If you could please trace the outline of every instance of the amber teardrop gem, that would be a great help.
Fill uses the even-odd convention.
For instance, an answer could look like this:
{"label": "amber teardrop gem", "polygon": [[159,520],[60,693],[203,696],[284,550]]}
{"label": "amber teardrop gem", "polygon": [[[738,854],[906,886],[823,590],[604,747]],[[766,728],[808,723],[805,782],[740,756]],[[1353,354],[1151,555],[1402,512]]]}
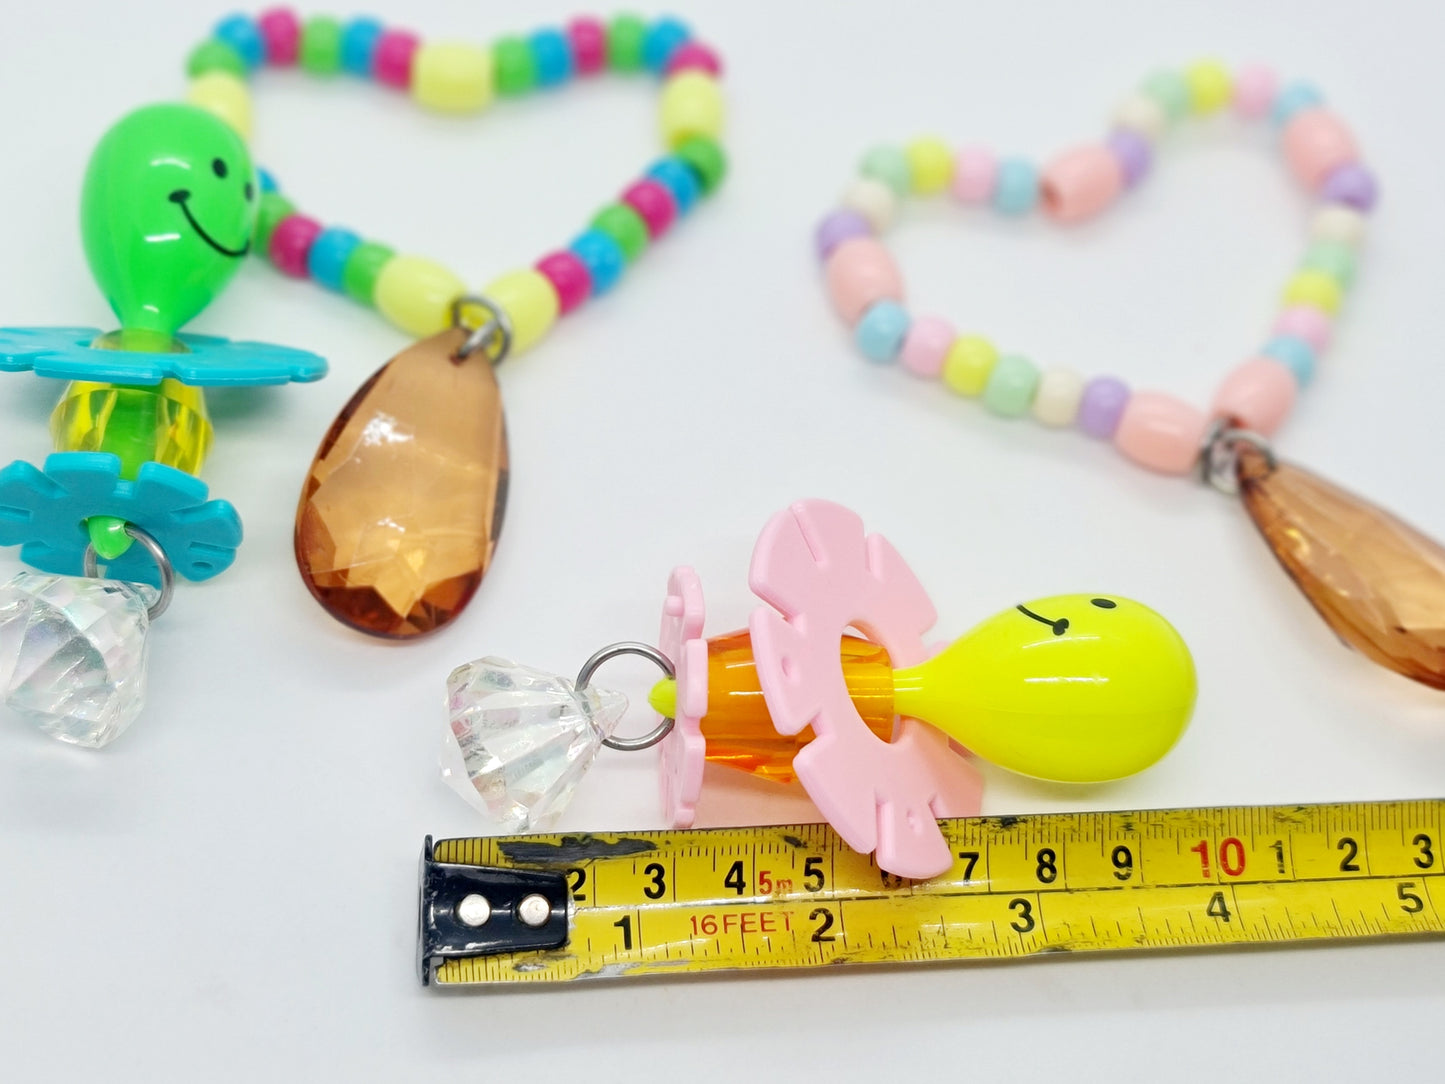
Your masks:
{"label": "amber teardrop gem", "polygon": [[336,619],[367,634],[404,640],[434,631],[454,619],[474,594],[490,562],[503,520],[507,492],[508,458],[503,408],[492,367],[481,353],[460,362],[454,356],[466,338],[463,330],[449,330],[415,344],[386,363],[348,402],[321,443],[303,487],[296,521],[295,550],[300,573],[314,597]]}
{"label": "amber teardrop gem", "polygon": [[1351,646],[1379,664],[1425,684],[1445,690],[1445,548],[1386,511],[1296,466],[1282,463],[1273,466],[1261,451],[1243,444],[1239,447],[1238,476],[1246,508],[1278,559],[1330,627]]}

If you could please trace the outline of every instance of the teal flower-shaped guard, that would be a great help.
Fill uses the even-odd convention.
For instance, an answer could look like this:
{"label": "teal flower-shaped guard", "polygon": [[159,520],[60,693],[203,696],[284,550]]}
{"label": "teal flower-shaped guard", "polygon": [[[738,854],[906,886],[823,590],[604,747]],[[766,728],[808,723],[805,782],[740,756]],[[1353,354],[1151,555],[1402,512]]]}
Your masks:
{"label": "teal flower-shaped guard", "polygon": [[39,376],[71,380],[152,386],[169,377],[196,387],[246,387],[317,381],[327,373],[327,361],[314,353],[282,346],[253,342],[237,342],[209,335],[183,334],[176,336],[189,352],[151,353],[92,348],[90,344],[100,336],[98,329],[77,327],[0,327],[0,371],[32,371]]}
{"label": "teal flower-shaped guard", "polygon": [[[48,456],[43,471],[27,461],[16,461],[0,471],[0,545],[22,545],[21,558],[35,568],[56,574],[81,575],[84,554],[90,540],[83,521],[98,515],[116,517],[146,530],[161,545],[179,575],[193,581],[209,579],[231,566],[242,537],[241,521],[233,505],[223,500],[208,500],[208,487],[194,476],[154,461],[143,464],[134,482],[120,478],[120,458],[103,452],[62,452]],[[155,564],[142,547],[136,545],[106,567],[109,578],[160,586]]]}

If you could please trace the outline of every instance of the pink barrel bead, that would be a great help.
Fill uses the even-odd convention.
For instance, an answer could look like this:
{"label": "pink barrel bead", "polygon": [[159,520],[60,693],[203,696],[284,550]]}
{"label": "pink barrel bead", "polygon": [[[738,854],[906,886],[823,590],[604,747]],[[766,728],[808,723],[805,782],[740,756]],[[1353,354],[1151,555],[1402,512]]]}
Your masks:
{"label": "pink barrel bead", "polygon": [[676,202],[668,189],[659,182],[651,179],[643,179],[633,184],[623,192],[621,200],[634,209],[643,220],[652,239],[658,238],[672,225],[677,213]]}
{"label": "pink barrel bead", "polygon": [[874,237],[854,237],[843,242],[834,249],[825,266],[825,277],[828,292],[834,308],[849,326],[855,324],[865,311],[879,300],[888,299],[902,303],[904,294],[901,275],[895,262],[886,247]]}
{"label": "pink barrel bead", "polygon": [[1283,136],[1284,151],[1291,170],[1299,181],[1312,191],[1316,191],[1336,168],[1359,160],[1359,151],[1352,133],[1333,113],[1320,106],[1299,111],[1286,125]]}
{"label": "pink barrel bead", "polygon": [[286,8],[274,8],[261,13],[255,21],[265,44],[266,59],[272,66],[293,66],[297,61],[301,31],[299,19],[294,12]]}
{"label": "pink barrel bead", "polygon": [[308,277],[308,256],[313,243],[324,227],[316,220],[299,214],[292,214],[282,219],[273,230],[269,240],[268,254],[273,264],[281,271],[289,276],[300,278]]}
{"label": "pink barrel bead", "polygon": [[410,88],[413,57],[421,42],[418,36],[406,30],[392,29],[384,32],[378,40],[373,59],[373,71],[378,82],[401,89]]}
{"label": "pink barrel bead", "polygon": [[686,70],[699,70],[716,77],[720,77],[722,73],[722,63],[717,53],[708,46],[700,42],[692,41],[684,44],[673,52],[665,67],[665,74],[670,75]]}
{"label": "pink barrel bead", "polygon": [[582,16],[571,21],[567,28],[567,37],[572,51],[575,68],[578,74],[586,75],[595,74],[605,69],[606,61],[606,30],[602,22],[594,17]]}
{"label": "pink barrel bead", "polygon": [[1250,65],[1237,72],[1234,78],[1233,104],[1236,114],[1244,119],[1255,120],[1267,115],[1275,98],[1278,88],[1278,77],[1272,69],[1259,65]]}
{"label": "pink barrel bead", "polygon": [[1124,410],[1114,434],[1114,444],[1126,457],[1150,469],[1167,474],[1185,474],[1194,469],[1208,424],[1205,414],[1188,403],[1164,393],[1140,390],[1132,396]]}
{"label": "pink barrel bead", "polygon": [[991,199],[996,182],[997,162],[993,153],[981,148],[963,148],[955,155],[951,192],[956,199],[966,203],[984,203]]}
{"label": "pink barrel bead", "polygon": [[938,317],[924,316],[912,320],[899,355],[904,367],[916,375],[927,378],[937,377],[941,372],[947,355],[956,337],[955,329],[949,322]]}
{"label": "pink barrel bead", "polygon": [[1124,182],[1122,168],[1117,157],[1105,146],[1089,145],[1070,150],[1053,160],[1044,171],[1041,181],[1042,208],[1053,219],[1063,224],[1082,221],[1103,211],[1118,197]]}
{"label": "pink barrel bead", "polygon": [[1308,343],[1318,354],[1328,349],[1332,336],[1332,322],[1330,316],[1314,306],[1300,305],[1287,308],[1281,312],[1273,328],[1273,334],[1297,337]]}
{"label": "pink barrel bead", "polygon": [[1297,393],[1297,380],[1285,365],[1271,358],[1258,357],[1249,360],[1234,369],[1225,379],[1216,395],[1212,409],[1212,417],[1228,419],[1233,423],[1266,436],[1272,436],[1291,410]]}
{"label": "pink barrel bead", "polygon": [[592,290],[591,276],[585,264],[571,251],[562,250],[548,254],[537,262],[536,270],[546,277],[553,287],[559,299],[559,314],[570,313],[588,299]]}

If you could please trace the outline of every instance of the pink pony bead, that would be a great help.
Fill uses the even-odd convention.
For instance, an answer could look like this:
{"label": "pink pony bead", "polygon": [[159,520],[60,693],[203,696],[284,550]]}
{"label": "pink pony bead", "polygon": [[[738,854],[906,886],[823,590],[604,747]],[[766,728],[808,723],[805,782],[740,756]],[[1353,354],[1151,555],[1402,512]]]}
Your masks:
{"label": "pink pony bead", "polygon": [[274,229],[269,239],[268,254],[273,264],[286,275],[297,278],[308,278],[308,256],[315,239],[322,232],[323,226],[314,219],[298,214],[292,214],[281,220]]}
{"label": "pink pony bead", "polygon": [[1311,191],[1316,191],[1337,167],[1358,161],[1359,151],[1352,133],[1334,114],[1323,108],[1315,107],[1300,111],[1286,125],[1283,136],[1284,151],[1290,167],[1297,179]]}
{"label": "pink pony bead", "polygon": [[374,55],[373,68],[375,78],[382,84],[402,89],[410,88],[413,57],[420,44],[419,36],[405,30],[390,29],[383,32],[377,43]]}
{"label": "pink pony bead", "polygon": [[571,312],[588,299],[592,290],[591,276],[585,264],[573,252],[561,250],[549,254],[537,262],[536,270],[546,277],[553,287],[559,299],[559,313],[564,314]]}
{"label": "pink pony bead", "polygon": [[650,239],[657,239],[672,225],[677,213],[676,202],[668,189],[656,180],[644,179],[636,182],[623,192],[621,200],[638,213],[646,225]]}
{"label": "pink pony bead", "polygon": [[997,164],[995,156],[983,148],[964,148],[955,155],[954,173],[951,189],[954,198],[967,203],[985,203],[992,197],[996,180]]}
{"label": "pink pony bead", "polygon": [[265,44],[266,59],[272,66],[291,66],[297,62],[301,30],[299,19],[291,9],[278,7],[262,12],[255,21]]}
{"label": "pink pony bead", "polygon": [[1104,146],[1090,145],[1067,151],[1048,165],[1041,180],[1042,205],[1046,213],[1058,223],[1071,223],[1083,221],[1103,211],[1116,199],[1123,187],[1124,179],[1119,159]]}
{"label": "pink pony bead", "polygon": [[1166,474],[1186,474],[1195,466],[1208,423],[1204,413],[1188,403],[1164,393],[1141,390],[1132,396],[1124,410],[1114,434],[1114,444],[1126,457],[1147,468]]}
{"label": "pink pony bead", "polygon": [[1298,382],[1287,366],[1271,358],[1256,357],[1235,368],[1225,379],[1216,395],[1212,409],[1213,417],[1227,419],[1235,424],[1266,436],[1272,436],[1287,416],[1295,400]]}
{"label": "pink pony bead", "polygon": [[1308,343],[1318,354],[1328,349],[1332,337],[1332,321],[1328,314],[1313,306],[1300,305],[1290,307],[1282,311],[1273,329],[1273,334],[1297,337]]}
{"label": "pink pony bead", "polygon": [[576,71],[584,75],[596,74],[605,68],[606,58],[606,31],[602,22],[595,18],[584,16],[573,20],[567,27],[567,35],[572,52]]}
{"label": "pink pony bead", "polygon": [[1255,120],[1267,115],[1278,91],[1278,78],[1272,69],[1259,65],[1250,65],[1237,72],[1234,79],[1234,92],[1233,103],[1236,114],[1244,119]]}
{"label": "pink pony bead", "polygon": [[717,53],[704,43],[690,40],[673,52],[665,67],[665,75],[671,75],[684,70],[699,70],[719,78],[722,74],[722,63]]}
{"label": "pink pony bead", "polygon": [[889,299],[903,303],[903,282],[896,264],[886,247],[873,237],[855,237],[844,241],[835,248],[825,264],[825,275],[828,293],[835,309],[850,328],[871,305],[880,300]]}
{"label": "pink pony bead", "polygon": [[901,349],[900,358],[904,367],[917,376],[928,378],[936,377],[941,373],[946,356],[956,336],[955,328],[946,321],[938,317],[924,316],[915,319],[910,326]]}

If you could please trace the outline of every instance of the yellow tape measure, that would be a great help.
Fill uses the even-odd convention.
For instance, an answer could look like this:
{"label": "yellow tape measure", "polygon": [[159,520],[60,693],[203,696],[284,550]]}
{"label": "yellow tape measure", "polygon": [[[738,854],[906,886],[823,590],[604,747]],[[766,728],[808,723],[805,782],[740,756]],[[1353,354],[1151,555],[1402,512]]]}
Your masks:
{"label": "yellow tape measure", "polygon": [[584,835],[550,835],[429,841],[423,859],[419,956],[423,980],[447,985],[627,977],[731,969],[783,968],[1019,957],[1054,951],[1119,951],[1445,933],[1445,800],[987,817],[940,822],[957,858],[948,874],[916,883],[884,874],[822,825]]}

